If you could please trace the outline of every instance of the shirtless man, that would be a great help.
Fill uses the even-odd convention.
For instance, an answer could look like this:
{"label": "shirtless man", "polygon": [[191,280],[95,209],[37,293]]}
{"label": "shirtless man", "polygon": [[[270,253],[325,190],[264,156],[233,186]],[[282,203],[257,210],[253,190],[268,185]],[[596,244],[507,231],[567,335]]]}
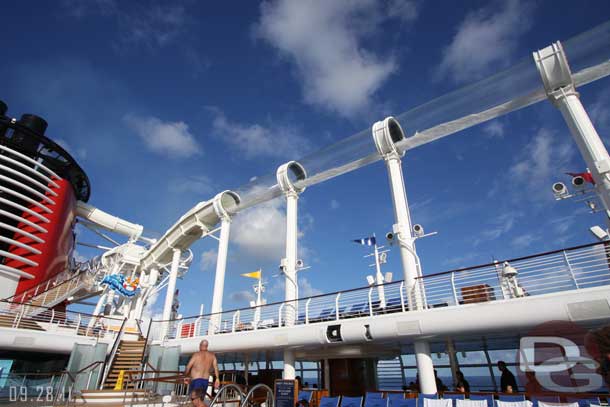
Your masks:
{"label": "shirtless man", "polygon": [[187,376],[186,383],[190,382],[190,391],[192,392],[198,388],[202,388],[204,396],[207,391],[209,375],[213,366],[215,378],[214,388],[218,388],[220,384],[217,360],[214,353],[208,351],[208,340],[201,340],[199,348],[199,352],[194,353],[191,358],[186,367],[185,376]]}

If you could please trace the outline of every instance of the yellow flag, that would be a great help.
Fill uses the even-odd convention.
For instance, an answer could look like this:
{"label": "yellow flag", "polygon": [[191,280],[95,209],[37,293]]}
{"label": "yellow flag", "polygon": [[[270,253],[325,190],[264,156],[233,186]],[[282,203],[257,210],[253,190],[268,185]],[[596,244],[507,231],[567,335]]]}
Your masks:
{"label": "yellow flag", "polygon": [[242,274],[241,275],[241,276],[253,278],[257,279],[261,279],[261,270],[259,269],[258,271]]}

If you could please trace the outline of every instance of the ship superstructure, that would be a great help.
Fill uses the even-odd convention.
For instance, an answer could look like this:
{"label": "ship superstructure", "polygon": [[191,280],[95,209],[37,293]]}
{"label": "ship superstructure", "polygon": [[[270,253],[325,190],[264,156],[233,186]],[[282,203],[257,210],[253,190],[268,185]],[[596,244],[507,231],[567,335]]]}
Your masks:
{"label": "ship superstructure", "polygon": [[[88,203],[90,187],[86,174],[65,150],[45,136],[46,121],[28,113],[18,120],[7,116],[7,104],[0,103],[0,278],[0,349],[22,355],[32,351],[63,356],[54,361],[62,370],[50,375],[52,396],[91,402],[97,390],[130,392],[131,399],[185,389],[176,380],[184,358],[197,351],[200,340],[207,339],[224,364],[239,363],[248,383],[250,363],[256,361],[259,381],[278,376],[272,362],[281,361],[282,378],[291,379],[306,371],[304,362],[315,363],[319,384],[332,393],[348,395],[347,383],[360,371],[374,372],[360,377],[356,390],[379,387],[380,362],[399,359],[399,374],[406,385],[404,354],[414,355],[407,368],[417,368],[419,393],[436,394],[442,391],[435,376],[434,352],[447,352],[452,376],[460,366],[456,353],[483,348],[488,359],[475,367],[490,366],[489,350],[520,347],[518,343],[549,321],[575,324],[586,330],[601,329],[610,322],[610,250],[607,241],[434,274],[423,274],[415,243],[422,232],[411,223],[401,159],[411,149],[546,99],[559,109],[588,168],[595,195],[606,212],[610,211],[610,157],[579,99],[577,87],[610,75],[610,22],[562,44],[558,42],[533,53],[532,58],[493,77],[447,95],[395,117],[383,118],[368,129],[299,160],[288,161],[270,174],[234,190],[225,190],[193,206],[158,239],[147,238],[144,227],[110,214]],[[302,265],[298,252],[298,198],[316,184],[381,160],[387,167],[395,219],[391,234],[401,255],[403,276],[396,282],[381,283],[379,278],[371,286],[299,299],[297,272]],[[245,209],[279,197],[286,200],[287,219],[286,251],[279,264],[286,281],[284,301],[268,305],[259,300],[249,308],[225,310],[223,298],[231,221]],[[178,276],[187,271],[193,259],[190,245],[209,236],[219,240],[211,313],[176,320],[175,295]],[[113,243],[98,257],[77,264],[72,258],[75,222]],[[154,322],[142,316],[148,301],[166,287],[162,319]],[[89,298],[97,299],[91,315],[72,311],[65,306]],[[108,237],[108,232],[121,236],[124,243]],[[444,106],[460,106],[449,114]],[[579,384],[577,390],[596,390]]]}

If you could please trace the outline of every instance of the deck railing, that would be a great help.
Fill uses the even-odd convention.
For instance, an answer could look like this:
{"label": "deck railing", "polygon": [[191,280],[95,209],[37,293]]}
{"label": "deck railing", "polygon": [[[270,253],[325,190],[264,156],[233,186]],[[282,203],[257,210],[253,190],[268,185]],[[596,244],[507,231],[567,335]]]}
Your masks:
{"label": "deck railing", "polygon": [[93,315],[69,311],[63,312],[47,308],[24,304],[4,301],[0,301],[0,327],[23,329],[35,331],[56,332],[64,334],[71,332],[76,335],[102,338],[109,335],[113,336],[119,331],[123,320],[119,319]]}
{"label": "deck railing", "polygon": [[[603,242],[565,249],[424,276],[418,279],[417,289],[424,290],[422,297],[426,302],[413,309],[425,309],[482,303],[491,301],[518,298],[606,285],[610,285],[610,243]],[[304,298],[289,303],[280,302],[259,306],[225,311],[220,314],[196,316],[170,321],[151,321],[159,329],[163,324],[169,324],[167,339],[181,338],[280,327],[292,324],[298,325],[401,312],[407,312],[411,309],[403,280],[382,285],[382,291],[376,285]],[[152,328],[154,339],[162,339],[155,335],[163,330]]]}

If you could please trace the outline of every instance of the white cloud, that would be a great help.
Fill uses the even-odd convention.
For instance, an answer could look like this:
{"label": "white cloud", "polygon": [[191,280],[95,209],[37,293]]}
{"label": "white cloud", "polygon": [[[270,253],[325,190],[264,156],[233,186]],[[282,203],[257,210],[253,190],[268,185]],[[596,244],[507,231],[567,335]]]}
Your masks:
{"label": "white cloud", "polygon": [[334,210],[339,208],[340,207],[340,203],[337,200],[333,199],[330,202],[330,208]]}
{"label": "white cloud", "polygon": [[308,140],[300,135],[296,129],[291,127],[272,124],[268,127],[257,124],[246,124],[229,121],[221,110],[214,108],[208,108],[214,114],[213,127],[213,132],[227,144],[236,150],[242,153],[246,158],[267,157],[294,157],[299,156],[310,149],[310,144]]}
{"label": "white cloud", "polygon": [[204,272],[212,270],[212,269],[216,264],[217,257],[217,253],[216,249],[209,249],[211,250],[204,251],[201,256],[199,266],[200,266],[200,270]]}
{"label": "white cloud", "polygon": [[193,176],[189,176],[173,180],[168,186],[168,190],[171,192],[180,194],[185,193],[191,193],[201,195],[208,195],[214,192],[214,188],[213,183],[210,178],[204,175],[197,175]]}
{"label": "white cloud", "polygon": [[119,2],[112,0],[63,0],[61,4],[64,12],[73,17],[81,19],[90,16],[101,16],[114,20],[118,27],[120,46],[142,44],[152,49],[164,47],[176,41],[190,21],[187,10],[181,5],[164,3],[159,1],[147,2],[143,4],[138,4],[134,2]]}
{"label": "white cloud", "polygon": [[491,139],[496,139],[494,138],[500,139],[504,138],[504,130],[505,132],[504,124],[497,120],[493,120],[487,124],[483,127],[483,131],[486,136]]}
{"label": "white cloud", "polygon": [[279,199],[275,199],[258,205],[248,209],[236,216],[233,222],[231,233],[232,239],[239,248],[256,259],[274,260],[278,261],[283,255],[285,248],[286,222],[286,217],[283,202]]}
{"label": "white cloud", "polygon": [[459,26],[457,32],[449,46],[444,49],[442,60],[437,72],[438,76],[443,77],[448,76],[456,82],[469,81],[479,79],[493,70],[507,65],[517,47],[519,38],[531,27],[531,4],[518,0],[509,0],[505,2],[496,2],[493,7],[487,6],[468,14]]}
{"label": "white cloud", "polygon": [[125,124],[140,137],[151,151],[174,158],[187,158],[196,155],[201,154],[201,148],[191,133],[187,124],[181,121],[177,122],[164,122],[155,117],[142,117],[130,114],[128,114],[123,117]]}
{"label": "white cloud", "polygon": [[538,235],[533,233],[528,233],[516,237],[512,239],[511,243],[513,247],[521,249],[528,248],[533,243],[541,239],[541,236]]}
{"label": "white cloud", "polygon": [[249,302],[255,300],[255,296],[254,295],[251,291],[244,290],[242,291],[234,292],[229,295],[229,299],[234,302],[246,302],[249,306]]}
{"label": "white cloud", "polygon": [[309,280],[306,277],[298,276],[299,296],[300,298],[309,297],[317,295],[323,294],[323,291],[313,287]]}
{"label": "white cloud", "polygon": [[[347,2],[325,1],[278,0],[265,2],[261,5],[261,17],[256,29],[257,35],[265,40],[295,64],[298,75],[302,80],[302,88],[306,102],[348,116],[364,111],[370,105],[372,96],[396,69],[397,65],[393,58],[377,54],[364,48],[363,40],[371,36],[383,19],[384,10],[378,10],[383,4],[374,0],[359,0]],[[407,5],[396,12],[403,18],[410,12]]]}
{"label": "white cloud", "polygon": [[509,168],[509,175],[516,188],[519,188],[521,195],[526,188],[529,197],[536,199],[543,193],[548,197],[552,197],[549,187],[555,178],[561,175],[567,169],[572,158],[574,149],[568,139],[561,141],[548,129],[541,128],[527,146],[523,150],[518,160]]}
{"label": "white cloud", "polygon": [[473,241],[473,246],[475,247],[483,243],[496,240],[507,233],[512,230],[519,218],[523,217],[523,213],[516,211],[506,211],[508,212],[501,213],[490,222],[480,234],[480,236]]}
{"label": "white cloud", "polygon": [[387,10],[388,16],[397,18],[406,23],[410,23],[416,20],[419,14],[418,5],[416,1],[406,0],[390,0],[387,6]]}

